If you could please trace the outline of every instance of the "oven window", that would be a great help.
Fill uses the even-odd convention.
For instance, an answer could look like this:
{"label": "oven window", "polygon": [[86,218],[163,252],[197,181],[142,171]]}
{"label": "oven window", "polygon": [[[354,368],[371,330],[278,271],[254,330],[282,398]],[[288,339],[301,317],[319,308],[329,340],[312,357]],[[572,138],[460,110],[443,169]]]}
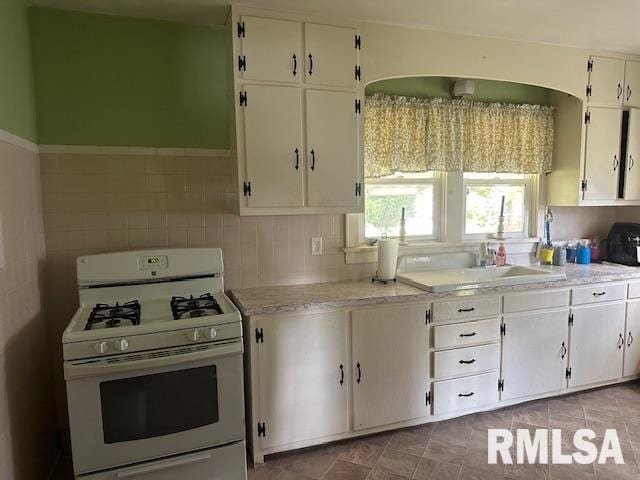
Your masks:
{"label": "oven window", "polygon": [[108,444],[155,437],[184,431],[215,423],[219,421],[216,366],[208,366],[165,373],[108,381],[100,384],[104,441]]}

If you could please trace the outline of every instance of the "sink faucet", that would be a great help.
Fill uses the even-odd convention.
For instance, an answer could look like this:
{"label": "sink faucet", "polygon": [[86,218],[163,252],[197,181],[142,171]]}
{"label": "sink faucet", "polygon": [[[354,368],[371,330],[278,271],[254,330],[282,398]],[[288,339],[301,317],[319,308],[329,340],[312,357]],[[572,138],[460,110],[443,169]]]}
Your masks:
{"label": "sink faucet", "polygon": [[490,267],[496,267],[496,251],[488,246],[488,242],[482,242],[480,245],[480,253],[478,257],[478,266],[483,268]]}

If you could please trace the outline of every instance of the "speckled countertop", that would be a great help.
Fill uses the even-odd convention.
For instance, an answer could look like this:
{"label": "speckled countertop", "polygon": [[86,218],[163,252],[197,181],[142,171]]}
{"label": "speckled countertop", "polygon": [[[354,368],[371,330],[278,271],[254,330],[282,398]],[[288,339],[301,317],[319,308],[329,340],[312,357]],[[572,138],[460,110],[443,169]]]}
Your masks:
{"label": "speckled countertop", "polygon": [[564,270],[567,278],[561,281],[533,283],[501,287],[474,289],[440,293],[430,293],[411,286],[400,283],[386,285],[374,283],[369,279],[354,281],[307,284],[239,289],[231,289],[230,296],[245,316],[272,314],[338,307],[348,307],[409,301],[429,301],[437,299],[452,298],[477,294],[497,294],[555,287],[570,286],[636,279],[640,279],[640,267],[629,267],[604,263],[585,265],[570,264],[565,267],[544,267],[556,270]]}

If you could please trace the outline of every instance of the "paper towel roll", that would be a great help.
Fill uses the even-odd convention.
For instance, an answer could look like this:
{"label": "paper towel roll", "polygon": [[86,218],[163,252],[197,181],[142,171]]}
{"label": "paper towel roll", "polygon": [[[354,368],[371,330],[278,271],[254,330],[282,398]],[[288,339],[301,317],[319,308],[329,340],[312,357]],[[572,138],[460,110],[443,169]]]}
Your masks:
{"label": "paper towel roll", "polygon": [[383,238],[378,240],[377,244],[378,246],[378,261],[377,276],[379,280],[390,280],[394,279],[396,274],[398,251],[399,243],[398,239]]}

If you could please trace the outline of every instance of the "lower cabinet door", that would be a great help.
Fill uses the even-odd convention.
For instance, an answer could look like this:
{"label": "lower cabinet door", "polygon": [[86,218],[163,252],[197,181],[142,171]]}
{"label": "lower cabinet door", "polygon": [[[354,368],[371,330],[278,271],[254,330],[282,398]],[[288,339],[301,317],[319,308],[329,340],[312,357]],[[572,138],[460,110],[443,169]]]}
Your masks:
{"label": "lower cabinet door", "polygon": [[353,404],[354,429],[359,430],[424,417],[428,414],[426,398],[429,383],[428,364],[428,327],[425,321],[425,315],[429,305],[410,305],[361,310],[352,312],[353,392]]}
{"label": "lower cabinet door", "polygon": [[349,428],[348,419],[347,313],[343,311],[297,316],[269,317],[259,321],[259,326],[262,330],[262,340],[258,345],[260,422],[264,423],[265,434],[261,438],[262,449],[346,432]]}
{"label": "lower cabinet door", "polygon": [[622,376],[625,317],[625,302],[602,304],[572,308],[573,324],[570,329],[570,349],[569,366],[571,373],[568,383],[569,387],[581,386],[616,379]]}
{"label": "lower cabinet door", "polygon": [[498,371],[489,373],[454,379],[435,382],[433,389],[434,415],[439,415],[473,408],[491,404],[498,402]]}
{"label": "lower cabinet door", "polygon": [[640,375],[640,301],[631,301],[627,303],[627,313],[626,324],[624,361],[623,376]]}
{"label": "lower cabinet door", "polygon": [[501,395],[502,400],[522,397],[560,390],[565,386],[565,371],[568,354],[568,328],[569,309],[504,316],[504,333],[502,359],[502,378],[504,385]]}

